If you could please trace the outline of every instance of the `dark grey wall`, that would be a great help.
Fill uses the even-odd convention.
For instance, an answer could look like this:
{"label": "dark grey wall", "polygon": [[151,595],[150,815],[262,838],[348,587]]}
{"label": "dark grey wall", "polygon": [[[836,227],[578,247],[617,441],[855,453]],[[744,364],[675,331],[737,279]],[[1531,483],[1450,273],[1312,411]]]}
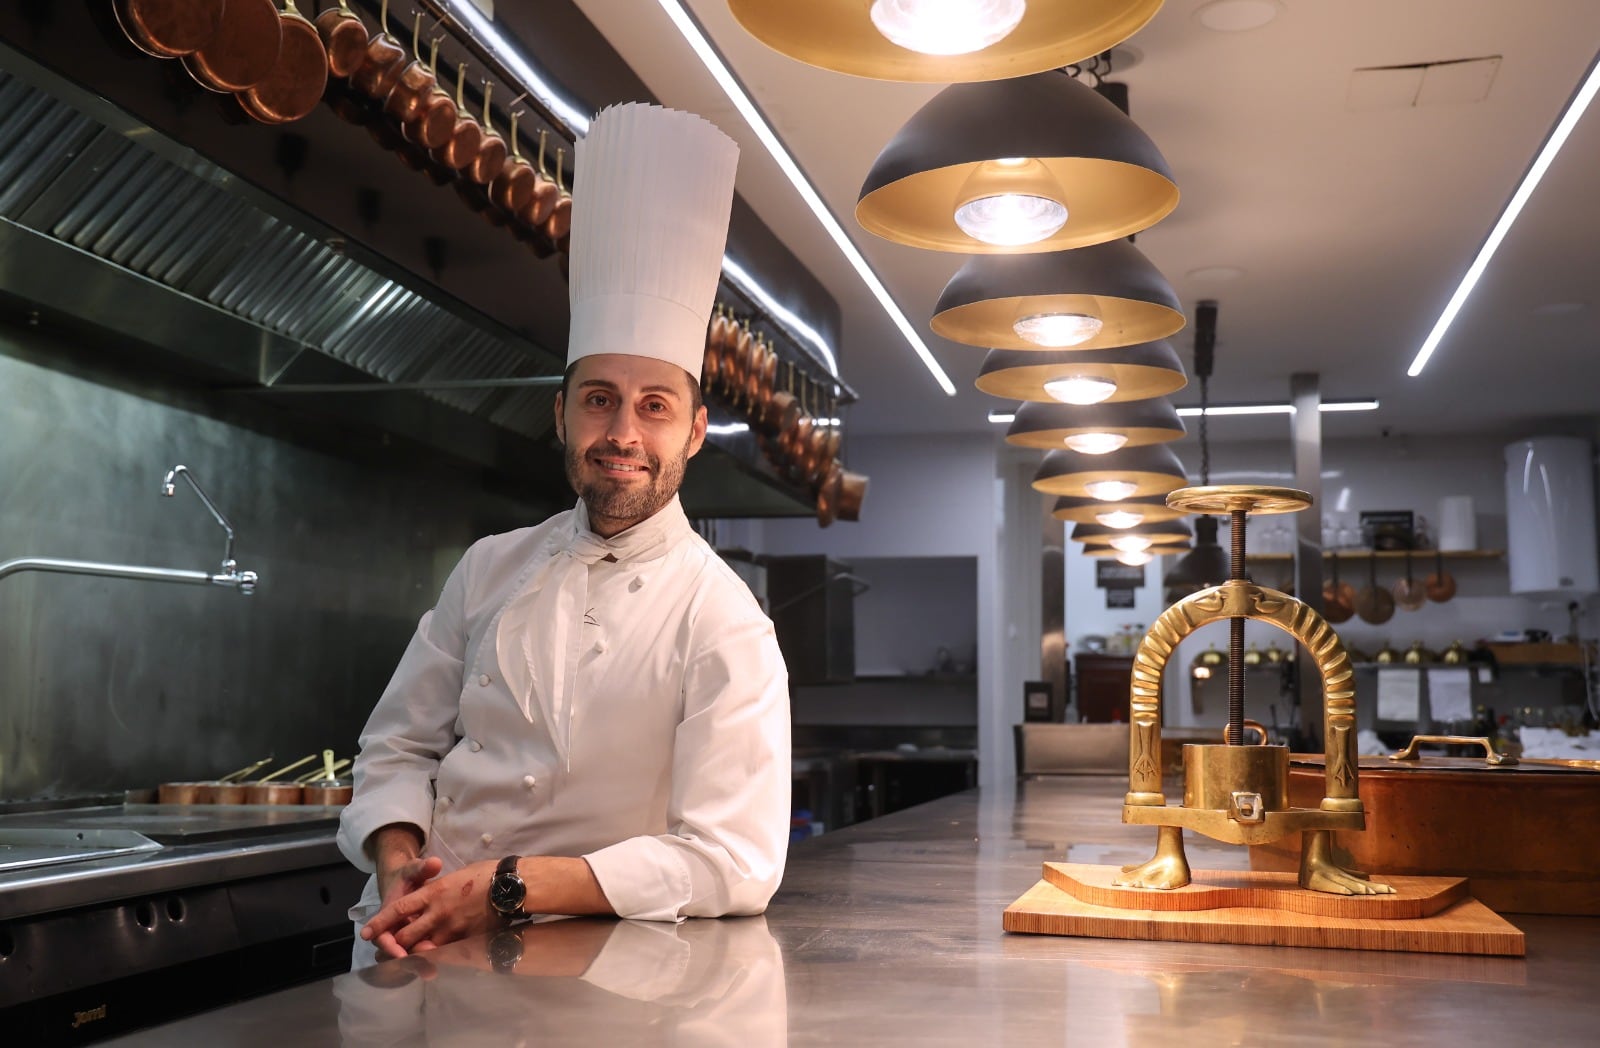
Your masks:
{"label": "dark grey wall", "polygon": [[487,492],[477,476],[367,432],[310,431],[291,414],[180,386],[121,367],[103,350],[87,351],[46,327],[0,326],[0,561],[41,556],[216,571],[225,536],[190,489],[164,499],[157,492],[166,469],[183,462],[235,525],[239,567],[259,572],[262,584],[251,598],[224,589],[30,572],[0,578],[0,801],[87,796],[219,774],[273,753],[286,760],[327,747],[350,756],[357,733],[415,627],[458,556],[476,536],[536,521],[571,498],[568,492]]}

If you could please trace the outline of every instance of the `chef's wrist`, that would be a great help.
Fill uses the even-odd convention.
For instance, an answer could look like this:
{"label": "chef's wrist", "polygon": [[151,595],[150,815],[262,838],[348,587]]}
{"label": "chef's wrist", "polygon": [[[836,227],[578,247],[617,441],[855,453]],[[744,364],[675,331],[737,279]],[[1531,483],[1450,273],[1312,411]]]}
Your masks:
{"label": "chef's wrist", "polygon": [[419,827],[408,823],[391,823],[376,829],[369,837],[367,850],[370,858],[380,865],[409,861],[420,856],[424,841],[424,835]]}

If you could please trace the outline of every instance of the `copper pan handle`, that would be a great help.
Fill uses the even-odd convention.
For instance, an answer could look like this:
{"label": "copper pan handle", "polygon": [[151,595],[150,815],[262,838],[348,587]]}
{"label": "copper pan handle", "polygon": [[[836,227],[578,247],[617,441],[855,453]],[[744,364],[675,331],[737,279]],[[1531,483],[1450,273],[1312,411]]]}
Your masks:
{"label": "copper pan handle", "polygon": [[1403,749],[1388,756],[1391,761],[1414,761],[1420,758],[1417,750],[1420,743],[1432,743],[1444,745],[1481,746],[1485,754],[1485,763],[1490,766],[1512,766],[1518,763],[1517,758],[1495,752],[1488,737],[1479,737],[1448,735],[1416,735]]}

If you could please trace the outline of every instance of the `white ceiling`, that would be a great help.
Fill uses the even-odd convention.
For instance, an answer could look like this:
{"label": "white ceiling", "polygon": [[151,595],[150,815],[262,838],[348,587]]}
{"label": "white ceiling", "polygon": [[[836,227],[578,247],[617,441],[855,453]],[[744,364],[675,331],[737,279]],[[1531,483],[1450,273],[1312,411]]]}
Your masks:
{"label": "white ceiling", "polygon": [[[1208,296],[1220,303],[1213,401],[1285,400],[1291,372],[1317,372],[1324,398],[1380,397],[1379,412],[1323,416],[1325,436],[1528,431],[1541,419],[1600,415],[1600,201],[1600,105],[1580,124],[1422,377],[1407,379],[1406,368],[1600,46],[1600,4],[1590,0],[1286,0],[1270,25],[1239,34],[1208,31],[1194,17],[1204,0],[1169,0],[1151,23],[1127,43],[1139,60],[1113,77],[1130,85],[1132,116],[1165,154],[1183,194],[1176,212],[1138,238],[1138,245],[1174,286],[1187,311]],[[690,6],[956,383],[958,396],[943,394],[656,4],[632,0],[577,0],[582,9],[663,103],[709,116],[742,144],[738,190],[838,299],[844,318],[842,372],[862,397],[846,416],[848,432],[993,431],[984,416],[999,403],[972,388],[984,351],[939,339],[926,328],[936,297],[966,257],[901,247],[860,230],[852,215],[861,182],[883,144],[941,86],[883,83],[815,69],[773,52],[741,30],[722,0],[690,0]],[[1358,111],[1349,104],[1353,69],[1502,55],[1484,101]],[[1284,436],[1282,418],[1214,420],[1212,440]],[[1208,267],[1238,267],[1244,274],[1224,281],[1192,273]],[[1188,329],[1172,339],[1187,362],[1193,358]],[[1194,403],[1194,383],[1173,400]]]}

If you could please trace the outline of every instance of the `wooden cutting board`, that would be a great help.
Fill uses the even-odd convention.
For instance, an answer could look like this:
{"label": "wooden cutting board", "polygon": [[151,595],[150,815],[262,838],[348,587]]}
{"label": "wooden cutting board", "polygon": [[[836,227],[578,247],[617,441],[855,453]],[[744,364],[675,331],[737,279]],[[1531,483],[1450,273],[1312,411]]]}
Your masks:
{"label": "wooden cutting board", "polygon": [[1120,867],[1046,862],[1043,878],[1003,912],[1003,928],[1010,932],[1146,940],[1512,956],[1525,956],[1524,933],[1468,895],[1462,878],[1428,877],[1384,877],[1397,890],[1393,896],[1347,897],[1299,889],[1294,874],[1259,871],[1193,871],[1191,885],[1171,892],[1113,886]]}

